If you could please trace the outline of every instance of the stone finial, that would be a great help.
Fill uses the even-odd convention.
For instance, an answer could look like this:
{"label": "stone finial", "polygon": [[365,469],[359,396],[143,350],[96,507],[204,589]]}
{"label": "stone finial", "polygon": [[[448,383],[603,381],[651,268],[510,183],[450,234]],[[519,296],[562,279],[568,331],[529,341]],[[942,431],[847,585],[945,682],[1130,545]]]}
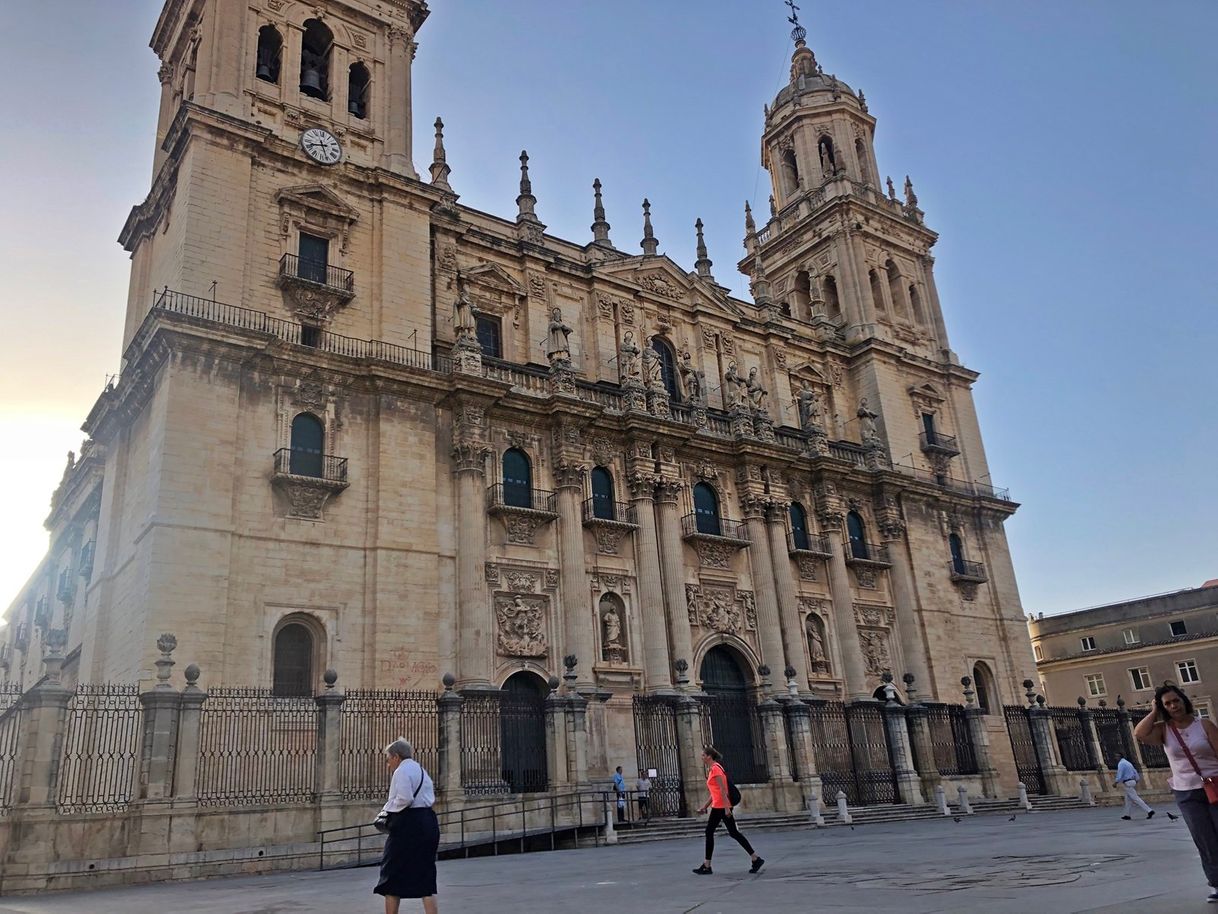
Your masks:
{"label": "stone finial", "polygon": [[968,676],[963,676],[960,680],[961,685],[966,707],[975,707],[975,692],[972,688],[972,679]]}
{"label": "stone finial", "polygon": [[777,218],[777,210],[775,197],[772,193],[769,197],[769,202],[770,218],[773,219]]}
{"label": "stone finial", "polygon": [[745,200],[745,224],[746,236],[750,236],[756,233],[756,226],[749,201]]}
{"label": "stone finial", "polygon": [[451,193],[452,189],[448,181],[448,177],[452,169],[447,165],[443,136],[443,123],[441,118],[437,117],[435,121],[435,143],[433,155],[433,161],[430,166],[431,184],[443,190]]}
{"label": "stone finial", "polygon": [[1126,703],[1122,696],[1123,695],[1118,694],[1117,699],[1117,704],[1118,710],[1125,710]]}
{"label": "stone finial", "polygon": [[1077,699],[1077,703],[1080,708],[1085,708],[1087,702],[1085,697],[1079,696]]}
{"label": "stone finial", "polygon": [[42,660],[44,677],[43,681],[48,687],[59,687],[64,662],[63,651],[67,641],[67,633],[61,629],[50,629],[46,634],[44,640],[44,651]]}
{"label": "stone finial", "polygon": [[163,633],[157,640],[156,644],[157,648],[163,655],[168,656],[177,648],[177,641],[176,636],[171,633]]}
{"label": "stone finial", "polygon": [[610,249],[614,247],[609,237],[610,225],[606,220],[606,215],[602,199],[602,185],[598,177],[593,181],[594,197],[594,221],[591,227],[593,235],[593,244]]}
{"label": "stone finial", "polygon": [[676,680],[678,685],[686,685],[689,683],[688,672],[689,666],[688,661],[683,658],[679,658],[673,662],[673,667],[676,673]]}
{"label": "stone finial", "polygon": [[760,256],[755,256],[754,261],[754,268],[750,284],[750,289],[757,307],[769,307],[772,303],[770,287],[764,265]]}
{"label": "stone finial", "polygon": [[695,222],[697,259],[695,263],[695,268],[698,275],[713,282],[714,278],[711,272],[712,262],[708,257],[708,252],[703,233],[703,222],[699,217]]}
{"label": "stone finial", "polygon": [[1098,704],[1101,709],[1107,709],[1107,701],[1102,698],[1098,700]]}
{"label": "stone finial", "polygon": [[1046,705],[1046,699],[1044,695],[1038,694],[1035,699],[1037,705],[1040,709],[1044,709]]}
{"label": "stone finial", "polygon": [[185,679],[188,687],[197,687],[197,683],[200,677],[201,673],[200,667],[196,664],[192,663],[185,668],[184,673]]}
{"label": "stone finial", "polygon": [[323,674],[323,681],[328,692],[334,689],[338,679],[338,675],[335,669],[329,668]]}
{"label": "stone finial", "polygon": [[1029,705],[1030,706],[1035,704],[1035,699],[1034,682],[1030,679],[1026,679],[1021,682],[1025,690],[1025,695]]}
{"label": "stone finial", "polygon": [[551,675],[548,679],[547,684],[552,694],[557,692],[561,684],[560,680],[557,676]]}
{"label": "stone finial", "polygon": [[526,150],[522,150],[519,158],[521,174],[519,185],[520,192],[517,198],[518,210],[517,222],[524,220],[531,221],[536,218],[535,209],[536,199],[532,192],[531,182],[528,165],[529,157]]}
{"label": "stone finial", "polygon": [[452,692],[457,678],[450,672],[446,672],[442,677],[441,681],[446,692]]}
{"label": "stone finial", "polygon": [[918,703],[917,690],[915,686],[916,677],[911,673],[908,672],[902,675],[902,680],[905,686],[906,697],[910,704]]}
{"label": "stone finial", "polygon": [[857,95],[861,110],[866,114],[869,110],[864,92],[859,88]]}
{"label": "stone finial", "polygon": [[918,205],[918,199],[915,193],[910,176],[908,174],[905,179],[904,190],[906,206],[910,208],[916,208]]}
{"label": "stone finial", "polygon": [[894,202],[897,200],[894,182],[889,175],[886,180],[888,195],[889,199]]}
{"label": "stone finial", "polygon": [[175,664],[171,656],[177,645],[177,638],[171,633],[163,633],[157,640],[156,645],[161,656],[155,661],[157,682],[155,688],[161,690],[171,689],[169,682],[172,669]]}
{"label": "stone finial", "polygon": [[563,659],[564,669],[567,671],[574,671],[577,665],[578,661],[577,655],[573,654],[566,654]]}
{"label": "stone finial", "polygon": [[645,255],[656,255],[658,252],[658,240],[655,236],[650,216],[650,205],[649,200],[645,198],[642,205],[644,220],[644,236],[641,242],[641,246]]}
{"label": "stone finial", "polygon": [[787,665],[784,669],[784,675],[787,680],[794,679],[797,674],[797,671],[793,665]]}

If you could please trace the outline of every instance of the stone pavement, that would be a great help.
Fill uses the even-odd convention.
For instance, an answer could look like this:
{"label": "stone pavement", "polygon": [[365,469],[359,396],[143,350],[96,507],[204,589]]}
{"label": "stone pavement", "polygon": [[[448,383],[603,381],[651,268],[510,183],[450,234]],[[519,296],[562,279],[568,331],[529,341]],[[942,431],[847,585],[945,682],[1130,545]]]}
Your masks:
{"label": "stone pavement", "polygon": [[[441,911],[447,914],[578,912],[582,914],[746,914],[777,911],[896,912],[911,914],[985,909],[986,914],[1143,911],[1170,914],[1216,910],[1204,902],[1206,890],[1197,855],[1182,821],[1170,822],[1163,805],[1153,821],[1121,822],[1119,808],[1025,814],[1010,822],[1005,815],[862,826],[758,832],[754,842],[768,862],[760,876],[748,876],[745,854],[720,831],[713,877],[696,877],[689,871],[701,858],[700,841],[686,840],[443,862],[439,864]],[[222,879],[90,892],[0,899],[0,914],[289,914],[373,914],[382,910],[380,899],[370,895],[375,868]],[[422,911],[419,902],[406,902],[403,912]],[[740,823],[747,835],[747,816]]]}

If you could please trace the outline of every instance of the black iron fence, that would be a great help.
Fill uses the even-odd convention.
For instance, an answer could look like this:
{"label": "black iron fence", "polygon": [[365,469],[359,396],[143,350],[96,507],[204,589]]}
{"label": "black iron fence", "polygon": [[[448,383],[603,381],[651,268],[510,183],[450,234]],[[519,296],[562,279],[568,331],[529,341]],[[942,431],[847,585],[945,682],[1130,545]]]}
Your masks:
{"label": "black iron fence", "polygon": [[746,694],[727,694],[721,693],[701,696],[703,743],[713,745],[722,755],[722,765],[736,784],[766,783],[769,778],[766,756],[764,731],[756,703]]}
{"label": "black iron fence", "polygon": [[987,579],[984,563],[959,559],[951,559],[948,564],[949,573],[953,579],[959,578],[983,581]]}
{"label": "black iron fence", "polygon": [[654,817],[683,816],[687,814],[683,784],[674,704],[662,697],[637,695],[633,698],[633,714],[638,768],[649,775],[651,783],[649,794],[649,814]]}
{"label": "black iron fence", "polygon": [[1007,727],[1018,777],[1030,794],[1043,794],[1047,792],[1040,760],[1032,734],[1028,707],[1018,706],[1004,706],[1004,716]]}
{"label": "black iron fence", "polygon": [[435,778],[437,774],[439,740],[437,695],[426,691],[348,690],[341,708],[340,764],[339,768],[340,788],[344,796],[355,798],[375,798],[386,794],[389,777],[386,767],[384,749],[397,738],[403,737],[413,744],[414,758]]}
{"label": "black iron fence", "polygon": [[11,807],[16,789],[15,777],[21,727],[21,702],[22,688],[19,683],[11,682],[0,683],[0,815],[4,815]]}
{"label": "black iron fence", "polygon": [[1134,765],[1138,765],[1132,733],[1127,714],[1108,708],[1100,708],[1090,711],[1095,726],[1104,765],[1111,770],[1115,770],[1118,762],[1118,755],[1123,755]]}
{"label": "black iron fence", "polygon": [[330,265],[324,261],[304,259],[292,254],[284,254],[279,263],[279,272],[281,277],[315,283],[350,295],[354,295],[354,275],[352,271]]}
{"label": "black iron fence", "polygon": [[326,455],[298,448],[281,448],[274,452],[274,473],[311,477],[343,484],[347,483],[348,458]]}
{"label": "black iron fence", "polygon": [[62,812],[109,812],[123,810],[132,798],[142,736],[142,714],[138,686],[113,684],[86,685],[81,683],[69,701],[66,725],[60,756],[57,807]]}
{"label": "black iron fence", "polygon": [[705,513],[691,513],[682,517],[681,522],[683,536],[712,536],[738,540],[747,540],[747,526],[739,521]]}
{"label": "black iron fence", "polygon": [[819,556],[828,557],[832,554],[828,536],[824,534],[806,533],[808,532],[788,531],[787,538],[788,550],[794,552],[808,552]]}
{"label": "black iron fence", "polygon": [[811,702],[811,725],[813,748],[824,790],[825,804],[832,804],[838,792],[844,792],[850,805],[892,804],[898,802],[898,795],[882,707],[874,703]]}
{"label": "black iron fence", "polygon": [[1094,770],[1097,766],[1089,731],[1084,714],[1075,708],[1063,707],[1048,707],[1047,711],[1057,740],[1061,762],[1068,771],[1081,771]]}
{"label": "black iron fence", "polygon": [[245,688],[216,688],[210,690],[201,712],[197,795],[201,805],[238,805],[260,803],[311,802],[315,795],[315,768],[319,710],[313,697],[277,697],[267,689]]}
{"label": "black iron fence", "polygon": [[500,692],[466,694],[462,704],[461,723],[461,783],[466,792],[475,795],[508,792],[508,787],[501,774],[501,737]]}
{"label": "black iron fence", "polygon": [[582,505],[582,517],[584,521],[594,521],[601,520],[627,524],[636,524],[636,513],[633,505],[594,498],[587,498]]}
{"label": "black iron fence", "polygon": [[[975,750],[967,720],[965,709],[961,705],[927,704],[925,712],[927,719],[934,765],[941,776],[974,775],[979,771]],[[916,766],[920,772],[924,768],[919,759]]]}
{"label": "black iron fence", "polygon": [[494,508],[514,508],[530,510],[556,515],[556,494],[552,491],[535,489],[522,485],[505,485],[501,483],[488,487],[488,506]]}
{"label": "black iron fence", "polygon": [[[1149,769],[1168,769],[1170,765],[1163,747],[1141,743],[1140,748],[1144,766]],[[1136,728],[1148,711],[1139,710],[1130,712],[1131,725]]]}

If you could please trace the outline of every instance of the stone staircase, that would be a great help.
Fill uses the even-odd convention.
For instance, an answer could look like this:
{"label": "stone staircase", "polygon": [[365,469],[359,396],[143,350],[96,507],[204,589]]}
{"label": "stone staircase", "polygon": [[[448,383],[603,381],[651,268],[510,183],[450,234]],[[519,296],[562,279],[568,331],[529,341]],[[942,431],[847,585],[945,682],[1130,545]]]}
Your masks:
{"label": "stone staircase", "polygon": [[[619,844],[664,840],[696,838],[704,832],[706,817],[657,819],[646,825],[633,823],[615,828]],[[940,819],[945,818],[933,804],[918,806],[894,804],[853,808],[849,811],[854,825]],[[801,828],[812,827],[807,813],[764,813],[750,814],[743,810],[738,821],[742,830],[753,831],[787,828]],[[971,800],[974,815],[1014,814],[1023,812],[1017,798],[1005,799]],[[1090,808],[1077,797],[1035,796],[1031,798],[1033,813],[1039,812]],[[839,818],[835,807],[825,811],[825,827],[845,825]],[[958,809],[951,805],[952,815],[959,815]]]}

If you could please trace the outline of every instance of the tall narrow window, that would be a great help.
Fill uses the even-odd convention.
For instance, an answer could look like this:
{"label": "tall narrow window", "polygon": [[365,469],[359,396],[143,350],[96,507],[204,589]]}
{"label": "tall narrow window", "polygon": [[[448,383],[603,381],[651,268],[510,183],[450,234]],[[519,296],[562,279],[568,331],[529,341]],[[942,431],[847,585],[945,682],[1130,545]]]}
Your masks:
{"label": "tall narrow window", "polygon": [[949,535],[949,544],[952,566],[957,574],[962,574],[966,573],[966,568],[961,538],[956,532]]}
{"label": "tall narrow window", "polygon": [[826,274],[824,278],[824,296],[826,304],[826,310],[829,318],[835,320],[840,319],[842,315],[838,289],[834,276],[830,274]]}
{"label": "tall narrow window", "polygon": [[504,453],[502,461],[503,483],[503,501],[505,505],[526,508],[532,508],[532,491],[531,468],[528,456],[521,449],[511,448]]}
{"label": "tall narrow window", "polygon": [[934,445],[937,441],[935,422],[935,417],[933,413],[925,413],[921,413],[921,418],[926,439],[927,445]]}
{"label": "tall narrow window", "polygon": [[304,95],[321,100],[328,100],[330,96],[329,88],[331,56],[333,45],[333,36],[329,28],[316,18],[305,21],[301,49],[300,90]]}
{"label": "tall narrow window", "polygon": [[274,26],[266,25],[259,29],[256,62],[256,78],[274,84],[279,84],[280,69],[282,52],[282,38],[279,32]]}
{"label": "tall narrow window", "polygon": [[349,68],[348,91],[348,110],[350,114],[359,119],[365,119],[367,115],[371,78],[368,68],[362,63],[355,63]]}
{"label": "tall narrow window", "polygon": [[811,283],[808,271],[800,271],[796,274],[792,291],[790,295],[791,313],[794,317],[805,320],[810,317]]}
{"label": "tall narrow window", "polygon": [[874,268],[869,271],[869,278],[870,288],[875,308],[877,314],[886,314],[887,309],[881,281],[877,272]]}
{"label": "tall narrow window", "polygon": [[916,285],[912,284],[907,288],[914,321],[923,326],[926,322],[925,312],[922,304],[921,297]]}
{"label": "tall narrow window", "polygon": [[328,239],[301,232],[298,245],[299,259],[298,271],[300,278],[325,285],[328,269],[328,259],[329,243]]}
{"label": "tall narrow window", "polygon": [[699,482],[694,486],[693,492],[696,526],[697,532],[712,535],[721,535],[722,528],[720,519],[718,498],[714,490],[709,484]]}
{"label": "tall narrow window", "polygon": [[679,392],[675,359],[672,348],[662,339],[657,336],[652,338],[651,347],[658,356],[661,368],[662,380],[669,397],[673,400],[679,400]]}
{"label": "tall narrow window", "polygon": [[810,549],[810,543],[807,525],[807,516],[803,507],[797,502],[792,502],[789,507],[789,513],[792,535],[792,542],[795,549],[806,550]]}
{"label": "tall narrow window", "polygon": [[786,149],[781,156],[781,166],[785,195],[790,198],[800,190],[800,180],[798,167],[795,154],[793,149]]}
{"label": "tall narrow window", "polygon": [[864,142],[861,138],[856,138],[855,143],[855,152],[860,172],[860,178],[865,183],[872,184],[879,183],[873,181],[869,164],[869,160]]}
{"label": "tall narrow window", "polygon": [[314,477],[322,477],[324,432],[322,423],[317,417],[309,413],[301,413],[294,417],[291,428],[291,436],[289,469],[291,474]]}
{"label": "tall narrow window", "polygon": [[594,518],[611,520],[615,519],[614,508],[614,484],[611,472],[604,467],[598,466],[591,471],[591,485],[593,514]]}
{"label": "tall narrow window", "polygon": [[502,355],[501,326],[498,318],[478,314],[475,319],[476,336],[482,351],[483,355],[499,359]]}
{"label": "tall narrow window", "polygon": [[306,626],[299,623],[289,623],[281,628],[274,637],[273,678],[272,694],[278,697],[289,697],[310,696],[313,690],[314,637]]}
{"label": "tall narrow window", "polygon": [[977,662],[973,669],[973,678],[976,691],[976,700],[981,711],[986,714],[990,713],[991,708],[998,698],[995,688],[993,676],[988,667],[985,663]]}
{"label": "tall narrow window", "polygon": [[895,314],[899,317],[908,319],[908,310],[906,306],[902,278],[896,265],[891,259],[886,262],[886,269],[889,286],[889,292]]}
{"label": "tall narrow window", "polygon": [[850,511],[847,515],[847,530],[850,543],[850,550],[852,558],[869,559],[869,550],[866,538],[866,530],[862,519],[856,511]]}

